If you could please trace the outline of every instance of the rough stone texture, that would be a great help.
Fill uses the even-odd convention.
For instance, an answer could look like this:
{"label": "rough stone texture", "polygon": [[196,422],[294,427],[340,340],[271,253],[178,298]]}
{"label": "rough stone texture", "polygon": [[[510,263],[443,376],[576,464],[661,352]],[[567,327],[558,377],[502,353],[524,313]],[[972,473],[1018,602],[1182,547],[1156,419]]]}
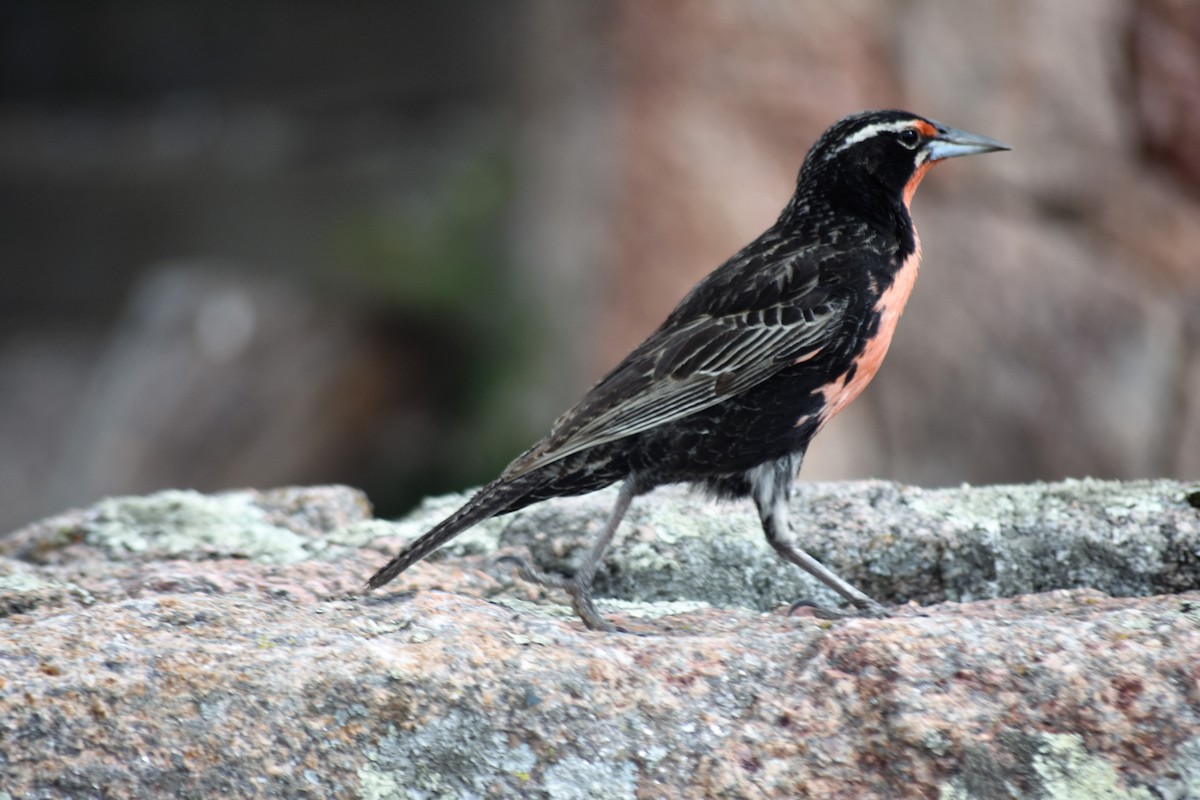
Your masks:
{"label": "rough stone texture", "polygon": [[1167,798],[1200,798],[1200,484],[1087,482],[927,491],[886,483],[804,485],[795,500],[799,538],[849,578],[899,608],[895,618],[828,623],[780,607],[814,587],[774,560],[745,504],[714,504],[674,489],[638,500],[602,572],[606,612],[641,635],[589,633],[560,605],[494,567],[496,553],[529,547],[541,562],[568,569],[612,500],[611,492],[550,503],[481,526],[456,540],[446,555],[415,567],[390,591],[358,597],[363,578],[400,544],[464,498],[438,497],[398,524],[373,520],[361,494],[337,486],[207,496],[185,491],[111,500],[27,527],[0,540],[0,797],[688,798]]}

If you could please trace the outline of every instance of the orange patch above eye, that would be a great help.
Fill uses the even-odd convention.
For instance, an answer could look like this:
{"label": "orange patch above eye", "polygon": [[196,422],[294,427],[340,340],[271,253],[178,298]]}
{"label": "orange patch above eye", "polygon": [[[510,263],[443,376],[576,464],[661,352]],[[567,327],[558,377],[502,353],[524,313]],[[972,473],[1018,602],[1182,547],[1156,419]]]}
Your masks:
{"label": "orange patch above eye", "polygon": [[925,138],[931,138],[937,135],[937,130],[933,125],[923,120],[914,120],[913,124],[917,131]]}

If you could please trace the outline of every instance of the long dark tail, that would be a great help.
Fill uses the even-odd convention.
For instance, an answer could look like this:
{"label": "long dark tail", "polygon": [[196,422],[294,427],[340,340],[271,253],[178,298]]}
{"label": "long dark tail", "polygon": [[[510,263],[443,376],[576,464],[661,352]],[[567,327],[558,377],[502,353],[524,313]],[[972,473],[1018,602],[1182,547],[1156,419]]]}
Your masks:
{"label": "long dark tail", "polygon": [[528,497],[537,486],[537,482],[497,480],[480,489],[471,499],[453,514],[407,546],[382,568],[369,578],[367,583],[368,589],[375,589],[388,583],[411,566],[426,557],[461,532],[493,516],[520,509],[534,500]]}

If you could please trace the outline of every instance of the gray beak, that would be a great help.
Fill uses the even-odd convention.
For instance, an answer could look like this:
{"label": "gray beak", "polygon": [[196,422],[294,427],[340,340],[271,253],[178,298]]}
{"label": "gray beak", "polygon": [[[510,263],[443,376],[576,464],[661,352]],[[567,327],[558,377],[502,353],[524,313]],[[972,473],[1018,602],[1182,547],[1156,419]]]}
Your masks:
{"label": "gray beak", "polygon": [[937,130],[937,136],[930,140],[926,146],[929,162],[950,158],[1012,149],[1010,147],[989,137],[970,133],[935,123]]}

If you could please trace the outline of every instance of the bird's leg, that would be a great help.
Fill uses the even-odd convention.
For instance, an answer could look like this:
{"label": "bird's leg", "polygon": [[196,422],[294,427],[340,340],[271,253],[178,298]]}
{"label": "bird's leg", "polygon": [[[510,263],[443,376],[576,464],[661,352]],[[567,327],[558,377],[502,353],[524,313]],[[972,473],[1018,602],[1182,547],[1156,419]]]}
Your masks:
{"label": "bird's leg", "polygon": [[633,497],[638,493],[635,479],[630,477],[621,486],[616,503],[599,536],[593,545],[580,568],[572,578],[552,575],[531,565],[522,558],[507,555],[503,560],[516,564],[519,568],[518,573],[523,579],[545,587],[561,589],[571,597],[573,608],[585,625],[592,630],[615,632],[621,630],[605,620],[597,610],[591,596],[591,585],[603,555],[630,506]]}
{"label": "bird's leg", "polygon": [[757,468],[751,478],[753,497],[757,507],[767,541],[782,558],[809,573],[858,609],[859,613],[827,608],[808,600],[802,600],[792,606],[791,611],[804,606],[812,607],[817,615],[826,619],[839,619],[856,616],[885,617],[891,615],[887,608],[856,588],[792,542],[789,509],[792,481],[796,466],[793,458],[789,457]]}

